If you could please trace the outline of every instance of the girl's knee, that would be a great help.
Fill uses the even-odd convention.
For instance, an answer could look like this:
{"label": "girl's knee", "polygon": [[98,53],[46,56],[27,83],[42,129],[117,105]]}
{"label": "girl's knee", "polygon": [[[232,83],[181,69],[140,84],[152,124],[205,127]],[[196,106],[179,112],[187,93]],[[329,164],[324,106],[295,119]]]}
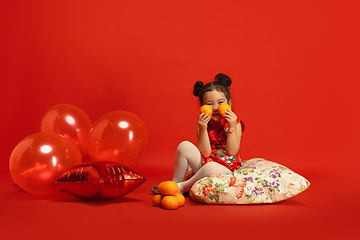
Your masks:
{"label": "girl's knee", "polygon": [[224,174],[231,173],[231,171],[225,167],[220,164],[219,164],[215,162],[207,162],[203,167],[206,172],[208,175],[219,174]]}
{"label": "girl's knee", "polygon": [[194,144],[188,141],[184,141],[182,142],[178,145],[177,150],[179,152],[183,152],[188,151],[192,149],[197,148]]}
{"label": "girl's knee", "polygon": [[207,163],[203,166],[204,170],[205,168],[207,172],[214,172],[216,171],[218,166],[219,166],[219,164],[214,162],[209,162]]}

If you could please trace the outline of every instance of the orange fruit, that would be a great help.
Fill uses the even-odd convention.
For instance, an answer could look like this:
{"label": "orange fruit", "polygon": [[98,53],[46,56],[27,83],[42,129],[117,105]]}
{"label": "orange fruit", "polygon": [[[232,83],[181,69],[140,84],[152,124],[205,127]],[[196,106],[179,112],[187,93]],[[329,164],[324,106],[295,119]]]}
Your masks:
{"label": "orange fruit", "polygon": [[218,108],[218,111],[221,116],[223,116],[227,113],[224,112],[227,110],[231,110],[231,109],[230,105],[229,105],[225,103],[221,104]]}
{"label": "orange fruit", "polygon": [[161,202],[163,197],[163,195],[155,195],[153,199],[153,204],[156,206],[161,206]]}
{"label": "orange fruit", "polygon": [[203,113],[208,115],[211,116],[213,111],[212,112],[212,107],[208,105],[203,105],[200,109],[200,113]]}
{"label": "orange fruit", "polygon": [[161,191],[161,186],[163,182],[161,182],[158,186],[157,190],[158,194],[162,194]]}
{"label": "orange fruit", "polygon": [[173,196],[166,196],[162,199],[161,204],[164,209],[171,210],[177,209],[179,206],[179,201],[177,197]]}
{"label": "orange fruit", "polygon": [[164,195],[173,195],[177,193],[179,188],[177,184],[178,183],[176,183],[172,181],[166,181],[159,184],[158,189],[159,192],[159,187],[160,185],[160,193]]}
{"label": "orange fruit", "polygon": [[179,202],[179,207],[180,207],[184,206],[185,202],[185,197],[180,193],[176,193],[174,196],[178,198]]}

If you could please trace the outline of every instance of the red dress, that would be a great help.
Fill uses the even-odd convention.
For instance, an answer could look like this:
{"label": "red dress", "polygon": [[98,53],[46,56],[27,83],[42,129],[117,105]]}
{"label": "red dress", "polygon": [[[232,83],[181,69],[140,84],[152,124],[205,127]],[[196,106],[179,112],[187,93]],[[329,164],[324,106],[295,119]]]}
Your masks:
{"label": "red dress", "polygon": [[[208,131],[211,147],[211,152],[210,157],[206,158],[202,155],[202,163],[205,164],[209,162],[216,162],[224,166],[233,172],[241,167],[240,148],[236,155],[230,156],[227,155],[225,150],[226,146],[226,140],[229,128],[227,122],[224,118],[220,121],[210,121],[208,125]],[[244,123],[238,119],[238,123],[240,122],[242,129],[242,133],[244,130]]]}

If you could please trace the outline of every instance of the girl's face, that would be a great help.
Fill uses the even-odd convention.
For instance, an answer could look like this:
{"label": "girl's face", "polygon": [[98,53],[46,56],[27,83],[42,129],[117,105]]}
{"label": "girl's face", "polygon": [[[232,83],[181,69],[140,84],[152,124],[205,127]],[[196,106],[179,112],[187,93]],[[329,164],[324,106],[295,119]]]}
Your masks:
{"label": "girl's face", "polygon": [[220,104],[225,103],[229,104],[231,107],[231,100],[228,102],[226,98],[224,93],[216,90],[212,90],[212,91],[205,92],[203,95],[203,103],[212,107],[213,113],[211,118],[216,121],[220,121],[222,118],[218,111],[218,108]]}

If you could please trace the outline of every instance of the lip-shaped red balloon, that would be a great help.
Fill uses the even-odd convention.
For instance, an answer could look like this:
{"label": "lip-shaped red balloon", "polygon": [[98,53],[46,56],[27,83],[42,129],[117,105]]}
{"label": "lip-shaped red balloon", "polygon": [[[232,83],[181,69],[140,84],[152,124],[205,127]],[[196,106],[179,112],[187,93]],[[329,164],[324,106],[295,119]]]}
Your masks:
{"label": "lip-shaped red balloon", "polygon": [[103,161],[97,161],[99,162],[86,163],[81,165],[66,172],[55,181],[55,184],[62,189],[77,197],[92,201],[105,201],[114,199],[125,195],[132,191],[144,183],[146,180],[143,176],[116,163]]}

